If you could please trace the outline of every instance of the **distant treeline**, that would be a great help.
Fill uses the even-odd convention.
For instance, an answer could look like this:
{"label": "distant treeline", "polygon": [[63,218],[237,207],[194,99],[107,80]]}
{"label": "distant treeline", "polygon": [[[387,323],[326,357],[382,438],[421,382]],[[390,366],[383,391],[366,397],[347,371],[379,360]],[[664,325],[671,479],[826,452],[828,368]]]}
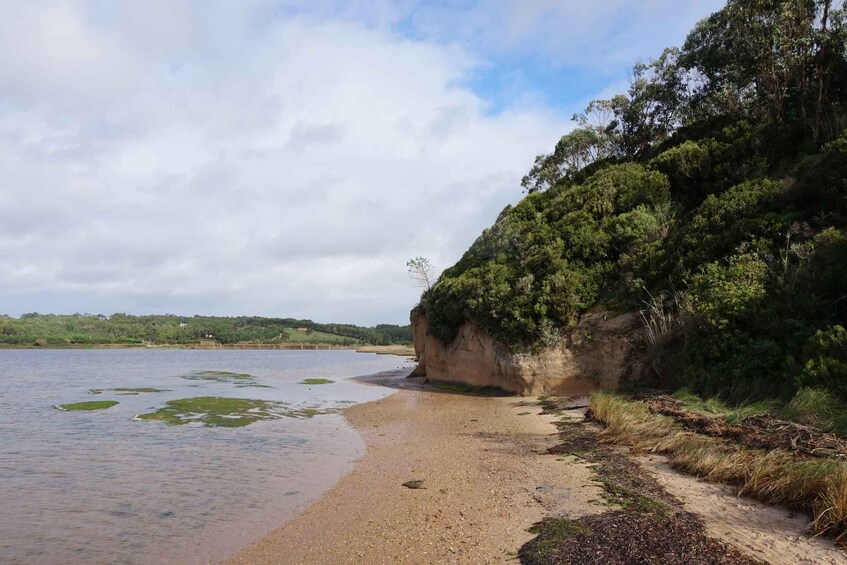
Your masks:
{"label": "distant treeline", "polygon": [[63,315],[29,313],[17,318],[0,315],[0,344],[48,346],[114,344],[188,344],[211,341],[223,344],[238,343],[275,343],[293,341],[301,343],[331,343],[337,345],[352,345],[360,343],[384,345],[411,342],[410,326],[383,324],[372,327],[362,327],[349,324],[322,324],[311,321],[288,318],[194,316],[157,315],[137,316],[120,313],[109,315],[75,314]]}

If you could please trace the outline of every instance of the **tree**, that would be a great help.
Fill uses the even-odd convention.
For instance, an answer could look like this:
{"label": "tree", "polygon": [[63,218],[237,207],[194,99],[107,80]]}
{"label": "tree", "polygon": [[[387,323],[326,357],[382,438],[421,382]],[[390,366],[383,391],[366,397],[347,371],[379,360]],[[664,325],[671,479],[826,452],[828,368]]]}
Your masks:
{"label": "tree", "polygon": [[431,289],[433,281],[435,277],[435,270],[428,258],[419,256],[407,261],[408,275],[427,291]]}
{"label": "tree", "polygon": [[703,107],[719,113],[735,110],[779,124],[795,120],[817,141],[821,137],[832,101],[843,98],[843,79],[845,72],[845,41],[847,35],[844,0],[730,0],[724,8],[699,23],[687,39],[680,57],[681,66],[693,71],[699,83],[692,101],[701,115]]}
{"label": "tree", "polygon": [[604,160],[639,160],[646,156],[652,148],[668,139],[682,121],[682,113],[688,99],[686,70],[679,65],[679,50],[667,48],[658,59],[635,65],[628,94],[592,101],[582,113],[574,115],[572,119],[579,126],[561,138],[552,153],[538,155],[529,173],[523,177],[521,184],[528,193],[544,191],[564,181],[574,181],[577,174],[593,163]]}
{"label": "tree", "polygon": [[562,137],[551,154],[538,155],[530,172],[522,179],[521,184],[528,193],[543,191],[553,186],[564,179],[569,178],[574,174],[595,161],[611,156],[610,146],[603,131],[592,127],[580,127]]}

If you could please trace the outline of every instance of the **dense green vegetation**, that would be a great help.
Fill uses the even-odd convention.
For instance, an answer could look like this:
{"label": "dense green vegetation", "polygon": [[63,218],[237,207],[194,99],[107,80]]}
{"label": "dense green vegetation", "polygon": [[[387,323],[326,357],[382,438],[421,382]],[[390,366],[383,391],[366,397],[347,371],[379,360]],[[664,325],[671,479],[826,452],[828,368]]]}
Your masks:
{"label": "dense green vegetation", "polygon": [[211,341],[223,344],[238,343],[311,343],[341,345],[369,344],[384,345],[411,342],[410,326],[380,325],[370,328],[346,324],[320,324],[312,321],[287,318],[184,316],[162,315],[136,316],[120,313],[109,316],[84,314],[60,315],[29,313],[17,319],[0,315],[0,344],[53,346],[97,344],[188,344]]}
{"label": "dense green vegetation", "polygon": [[420,301],[434,335],[449,343],[464,320],[468,318],[514,349],[526,350],[558,340],[589,308],[601,307],[617,311],[642,310],[647,332],[633,376],[669,387],[690,386],[699,393],[738,400],[771,397],[791,398],[801,387],[820,388],[847,398],[847,128],[847,19],[843,2],[828,0],[730,0],[724,8],[698,24],[680,49],[667,49],[658,59],[636,66],[628,93],[592,103],[550,154],[539,156],[523,183],[528,195],[515,207],[507,207],[453,267],[447,269]]}

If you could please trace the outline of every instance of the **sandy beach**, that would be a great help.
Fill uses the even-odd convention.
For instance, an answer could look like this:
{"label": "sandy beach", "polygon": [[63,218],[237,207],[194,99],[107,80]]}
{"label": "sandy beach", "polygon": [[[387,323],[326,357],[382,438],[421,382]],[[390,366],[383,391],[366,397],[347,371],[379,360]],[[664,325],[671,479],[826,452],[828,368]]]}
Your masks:
{"label": "sandy beach", "polygon": [[[595,472],[585,460],[565,454],[552,455],[546,451],[562,441],[553,422],[560,418],[581,422],[584,408],[553,415],[544,414],[538,398],[488,397],[449,393],[421,385],[420,379],[397,379],[388,380],[402,390],[381,400],[348,408],[344,414],[365,440],[367,451],[354,468],[320,499],[300,512],[293,520],[229,560],[228,564],[455,564],[518,563],[518,550],[535,535],[528,530],[546,516],[577,518],[611,511]],[[778,564],[814,563],[847,564],[846,554],[829,540],[808,537],[808,519],[788,511],[736,497],[731,488],[710,485],[661,463],[661,458],[630,457],[627,450],[618,451],[620,460],[653,476],[704,523],[709,536],[759,562]]]}
{"label": "sandy beach", "polygon": [[[537,400],[528,398],[493,398],[408,389],[376,402],[352,407],[345,414],[366,441],[368,451],[349,475],[291,522],[258,543],[238,553],[230,563],[324,564],[329,563],[490,563],[514,562],[518,548],[533,536],[527,530],[549,512],[580,512],[603,511],[594,501],[601,497],[589,470],[581,465],[565,464],[558,458],[544,452],[556,442],[554,416],[541,415]],[[423,481],[418,490],[402,486],[408,481]]]}

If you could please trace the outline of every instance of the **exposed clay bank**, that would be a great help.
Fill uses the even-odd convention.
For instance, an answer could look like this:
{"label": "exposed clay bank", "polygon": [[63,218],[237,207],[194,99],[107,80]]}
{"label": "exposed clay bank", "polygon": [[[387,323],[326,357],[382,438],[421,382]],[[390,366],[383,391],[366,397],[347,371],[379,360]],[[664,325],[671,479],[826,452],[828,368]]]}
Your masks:
{"label": "exposed clay bank", "polygon": [[484,330],[469,321],[462,324],[454,341],[447,345],[429,333],[426,314],[414,310],[411,316],[412,330],[416,353],[419,361],[415,374],[425,376],[432,381],[454,382],[474,387],[494,387],[517,395],[582,395],[597,389],[615,390],[626,375],[631,339],[637,330],[638,320],[633,313],[616,316],[605,313],[588,314],[556,344],[531,353],[515,353],[496,341]]}

